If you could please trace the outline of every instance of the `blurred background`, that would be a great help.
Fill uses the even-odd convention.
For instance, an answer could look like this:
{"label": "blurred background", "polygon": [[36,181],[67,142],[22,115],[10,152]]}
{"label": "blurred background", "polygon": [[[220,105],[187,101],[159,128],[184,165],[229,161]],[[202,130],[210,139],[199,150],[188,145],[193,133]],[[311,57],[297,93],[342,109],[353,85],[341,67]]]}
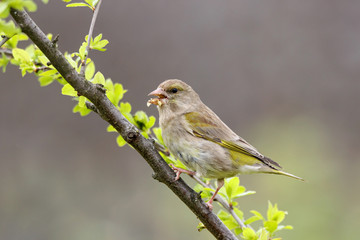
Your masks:
{"label": "blurred background", "polygon": [[[255,146],[263,153],[280,163],[285,170],[307,179],[306,183],[279,176],[258,174],[240,177],[241,183],[249,190],[255,190],[257,194],[238,199],[246,218],[251,217],[250,210],[255,209],[266,215],[268,201],[279,204],[279,209],[289,211],[284,224],[294,225],[294,230],[284,230],[278,235],[286,239],[355,239],[360,211],[359,175],[360,135],[359,127],[360,53],[360,1],[352,0],[335,1],[319,0],[315,1],[233,0],[226,1],[206,0],[195,1],[137,0],[103,1],[95,28],[95,35],[102,33],[110,42],[105,53],[91,52],[90,56],[95,62],[98,70],[115,82],[122,83],[128,91],[123,100],[132,103],[133,111],[144,110],[150,115],[158,115],[155,107],[146,108],[147,94],[168,78],[179,78],[191,85],[199,94],[204,102],[211,108],[236,132]],[[139,154],[128,146],[120,148],[116,145],[116,134],[106,132],[107,123],[94,114],[84,118],[71,112],[75,103],[69,97],[61,95],[61,87],[56,83],[42,89],[34,76],[27,75],[24,79],[16,67],[8,66],[7,73],[1,73],[0,108],[0,239],[55,240],[170,239],[214,239],[207,231],[197,232],[198,220],[166,186],[152,179],[152,171]],[[88,8],[65,8],[65,2],[52,0],[48,5],[38,4],[38,11],[30,14],[44,31],[60,35],[59,46],[61,51],[76,52],[88,31],[92,15]],[[185,180],[193,187],[195,182],[185,176]]]}

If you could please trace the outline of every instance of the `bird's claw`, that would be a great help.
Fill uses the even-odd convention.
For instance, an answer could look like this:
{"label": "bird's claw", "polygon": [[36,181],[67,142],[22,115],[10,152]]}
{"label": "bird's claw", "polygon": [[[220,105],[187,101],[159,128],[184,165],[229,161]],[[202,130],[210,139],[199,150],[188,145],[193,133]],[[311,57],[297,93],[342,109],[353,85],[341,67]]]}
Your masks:
{"label": "bird's claw", "polygon": [[175,165],[171,163],[170,165],[169,163],[170,166],[176,174],[176,176],[174,180],[177,181],[180,177],[181,173],[185,173],[189,175],[195,175],[195,172],[181,168],[177,167],[175,167]]}

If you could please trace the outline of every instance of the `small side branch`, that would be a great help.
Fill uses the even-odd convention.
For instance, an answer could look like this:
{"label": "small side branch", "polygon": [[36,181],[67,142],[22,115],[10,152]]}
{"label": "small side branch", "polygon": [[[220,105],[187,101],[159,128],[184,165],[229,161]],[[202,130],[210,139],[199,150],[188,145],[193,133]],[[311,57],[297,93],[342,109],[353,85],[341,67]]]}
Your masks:
{"label": "small side branch", "polygon": [[13,56],[12,51],[9,49],[4,48],[0,48],[0,54],[4,53],[5,55],[12,58]]}
{"label": "small side branch", "polygon": [[0,43],[0,47],[2,47],[10,38],[11,37],[3,36],[1,37],[3,38]]}
{"label": "small side branch", "polygon": [[86,55],[84,60],[82,63],[81,67],[80,74],[83,75],[85,74],[86,64],[87,59],[89,54],[90,48],[91,39],[92,37],[95,24],[100,7],[102,0],[99,0],[99,1],[95,8],[92,19],[89,30],[88,37],[88,43],[86,47]]}

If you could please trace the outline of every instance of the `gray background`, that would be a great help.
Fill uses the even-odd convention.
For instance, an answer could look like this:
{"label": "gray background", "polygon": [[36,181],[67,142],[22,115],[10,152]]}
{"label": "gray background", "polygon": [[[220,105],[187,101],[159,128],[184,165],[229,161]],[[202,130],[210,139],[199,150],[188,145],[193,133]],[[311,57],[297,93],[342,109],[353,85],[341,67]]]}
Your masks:
{"label": "gray background", "polygon": [[[256,190],[257,194],[239,199],[239,204],[247,219],[251,215],[248,210],[255,209],[266,215],[267,200],[279,204],[279,208],[289,212],[284,224],[294,225],[294,230],[284,230],[280,235],[287,239],[354,239],[360,211],[359,176],[359,136],[360,42],[360,2],[355,0],[333,1],[296,1],[254,0],[226,1],[204,0],[198,1],[129,0],[125,1],[103,1],[94,34],[102,33],[110,42],[106,53],[91,52],[90,57],[96,62],[97,70],[129,90],[123,100],[132,103],[133,111],[142,110],[157,117],[155,107],[146,108],[147,94],[166,78],[179,78],[190,84],[207,104],[234,130],[265,154],[277,161],[288,171],[305,178],[308,182],[304,183],[278,176],[266,175],[240,176],[241,182],[250,190]],[[68,97],[61,95],[61,87],[56,83],[42,89],[33,76],[22,77],[16,67],[8,66],[7,72],[0,75],[0,238],[36,240],[55,239],[82,240],[105,239],[211,239],[210,233],[196,231],[198,220],[166,187],[151,178],[151,170],[140,156],[129,147],[118,148],[115,139],[117,134],[105,132],[107,124],[94,114],[84,118],[70,112],[75,103]],[[86,8],[65,8],[65,3],[52,0],[48,5],[38,4],[38,12],[30,14],[44,31],[60,35],[60,51],[76,52],[88,31],[92,12]],[[193,181],[185,176],[186,181],[193,187]]]}

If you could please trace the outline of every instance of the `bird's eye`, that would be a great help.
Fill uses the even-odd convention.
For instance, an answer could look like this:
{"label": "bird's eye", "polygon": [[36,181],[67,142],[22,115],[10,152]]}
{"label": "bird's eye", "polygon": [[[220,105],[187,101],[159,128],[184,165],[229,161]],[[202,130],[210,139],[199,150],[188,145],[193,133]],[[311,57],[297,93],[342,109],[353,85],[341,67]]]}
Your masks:
{"label": "bird's eye", "polygon": [[176,88],[172,88],[170,91],[173,93],[177,93],[178,91],[178,89]]}

